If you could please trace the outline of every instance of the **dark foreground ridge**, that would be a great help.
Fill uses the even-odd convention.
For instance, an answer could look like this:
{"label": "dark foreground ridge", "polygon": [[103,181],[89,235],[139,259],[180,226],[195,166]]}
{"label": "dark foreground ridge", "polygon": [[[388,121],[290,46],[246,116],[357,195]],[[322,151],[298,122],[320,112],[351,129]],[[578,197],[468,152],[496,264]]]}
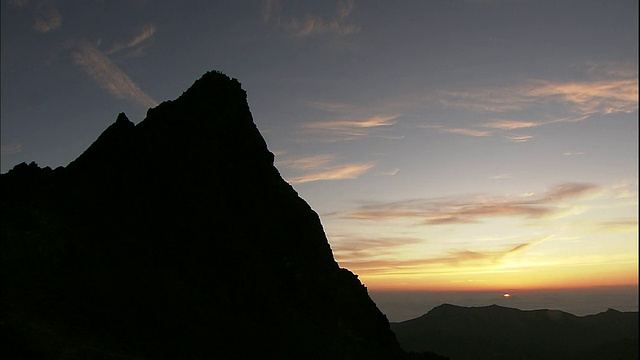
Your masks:
{"label": "dark foreground ridge", "polygon": [[599,314],[580,317],[565,312],[554,310],[540,310],[526,311],[494,305],[483,307],[462,307],[446,304],[435,308],[419,318],[390,324],[404,349],[414,351],[426,349],[448,356],[453,360],[466,359],[528,359],[633,360],[638,359],[638,312],[621,312],[611,309]]}
{"label": "dark foreground ridge", "polygon": [[21,164],[0,177],[2,190],[1,247],[1,327],[3,358],[102,359],[245,359],[256,358],[335,359],[391,359],[406,358],[387,322],[355,275],[337,265],[317,215],[280,176],[273,164],[274,158],[252,120],[245,93],[238,81],[216,72],[208,72],[176,100],[163,103],[148,111],[146,118],[136,126],[122,113],[79,158],[63,168],[41,168],[34,164]]}

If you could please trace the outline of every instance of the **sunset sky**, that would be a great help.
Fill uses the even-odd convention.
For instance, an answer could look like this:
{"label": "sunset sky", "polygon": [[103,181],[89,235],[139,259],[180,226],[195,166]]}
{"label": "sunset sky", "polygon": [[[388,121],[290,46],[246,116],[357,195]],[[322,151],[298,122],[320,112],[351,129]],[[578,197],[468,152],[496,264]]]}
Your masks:
{"label": "sunset sky", "polygon": [[638,279],[638,0],[547,0],[249,1],[105,1],[1,0],[1,115],[2,173],[23,161],[51,167],[64,166],[77,157],[124,111],[135,124],[143,119],[148,108],[177,97],[205,72],[216,69],[238,79],[247,93],[254,120],[275,156],[279,172],[319,214],[338,263],[356,273],[369,289],[497,289],[637,285]]}

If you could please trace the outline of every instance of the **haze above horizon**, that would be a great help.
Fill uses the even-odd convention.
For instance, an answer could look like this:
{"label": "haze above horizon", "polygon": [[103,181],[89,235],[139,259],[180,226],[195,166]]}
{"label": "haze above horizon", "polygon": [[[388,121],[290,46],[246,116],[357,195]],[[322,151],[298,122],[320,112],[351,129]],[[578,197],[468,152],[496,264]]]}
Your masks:
{"label": "haze above horizon", "polygon": [[497,290],[628,285],[638,286],[638,1],[625,0],[603,1],[515,1],[491,0],[370,2],[358,1],[301,2],[280,0],[248,1],[107,1],[3,0],[1,4],[1,109],[2,173],[21,162],[35,161],[41,166],[61,167],[78,157],[122,111],[137,124],[157,102],[176,98],[204,72],[215,69],[238,79],[246,90],[254,119],[276,158],[276,167],[320,216],[338,263],[356,273],[370,290]]}

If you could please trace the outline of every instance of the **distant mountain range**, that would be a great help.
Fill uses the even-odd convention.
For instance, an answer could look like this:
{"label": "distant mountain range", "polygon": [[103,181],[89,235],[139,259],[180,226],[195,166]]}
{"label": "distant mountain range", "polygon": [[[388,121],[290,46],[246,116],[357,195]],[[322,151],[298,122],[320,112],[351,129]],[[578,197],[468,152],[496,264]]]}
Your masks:
{"label": "distant mountain range", "polygon": [[577,359],[610,360],[638,359],[638,312],[621,312],[611,309],[599,314],[579,317],[565,312],[554,310],[540,310],[526,311],[494,305],[483,307],[463,307],[444,304],[415,319],[390,324],[404,350],[417,352],[428,350],[448,357],[452,360],[471,359]]}
{"label": "distant mountain range", "polygon": [[[218,72],[208,72],[177,99],[150,109],[142,122],[134,125],[123,113],[72,164],[54,169],[23,163],[0,176],[2,216],[0,220],[0,359],[407,359],[385,319],[355,274],[337,265],[317,214],[282,178],[273,164],[274,157],[255,125],[241,83]],[[430,358],[427,354],[411,358]]]}

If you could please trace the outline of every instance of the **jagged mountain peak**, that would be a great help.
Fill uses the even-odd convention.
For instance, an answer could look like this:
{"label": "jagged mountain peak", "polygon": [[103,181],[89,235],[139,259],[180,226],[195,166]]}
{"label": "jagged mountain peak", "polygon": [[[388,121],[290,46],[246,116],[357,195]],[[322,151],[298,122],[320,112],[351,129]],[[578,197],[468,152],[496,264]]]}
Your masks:
{"label": "jagged mountain peak", "polygon": [[27,170],[0,175],[2,213],[1,223],[3,287],[1,313],[2,334],[14,345],[16,354],[52,355],[61,358],[86,358],[86,352],[97,352],[92,357],[111,358],[262,358],[387,359],[404,357],[386,319],[355,275],[337,265],[317,214],[282,178],[273,164],[273,156],[252,120],[245,93],[238,81],[218,72],[208,72],[176,100],[167,101],[150,110],[144,120],[135,125],[122,113],[79,158],[60,171],[46,171],[35,166],[22,166]]}

